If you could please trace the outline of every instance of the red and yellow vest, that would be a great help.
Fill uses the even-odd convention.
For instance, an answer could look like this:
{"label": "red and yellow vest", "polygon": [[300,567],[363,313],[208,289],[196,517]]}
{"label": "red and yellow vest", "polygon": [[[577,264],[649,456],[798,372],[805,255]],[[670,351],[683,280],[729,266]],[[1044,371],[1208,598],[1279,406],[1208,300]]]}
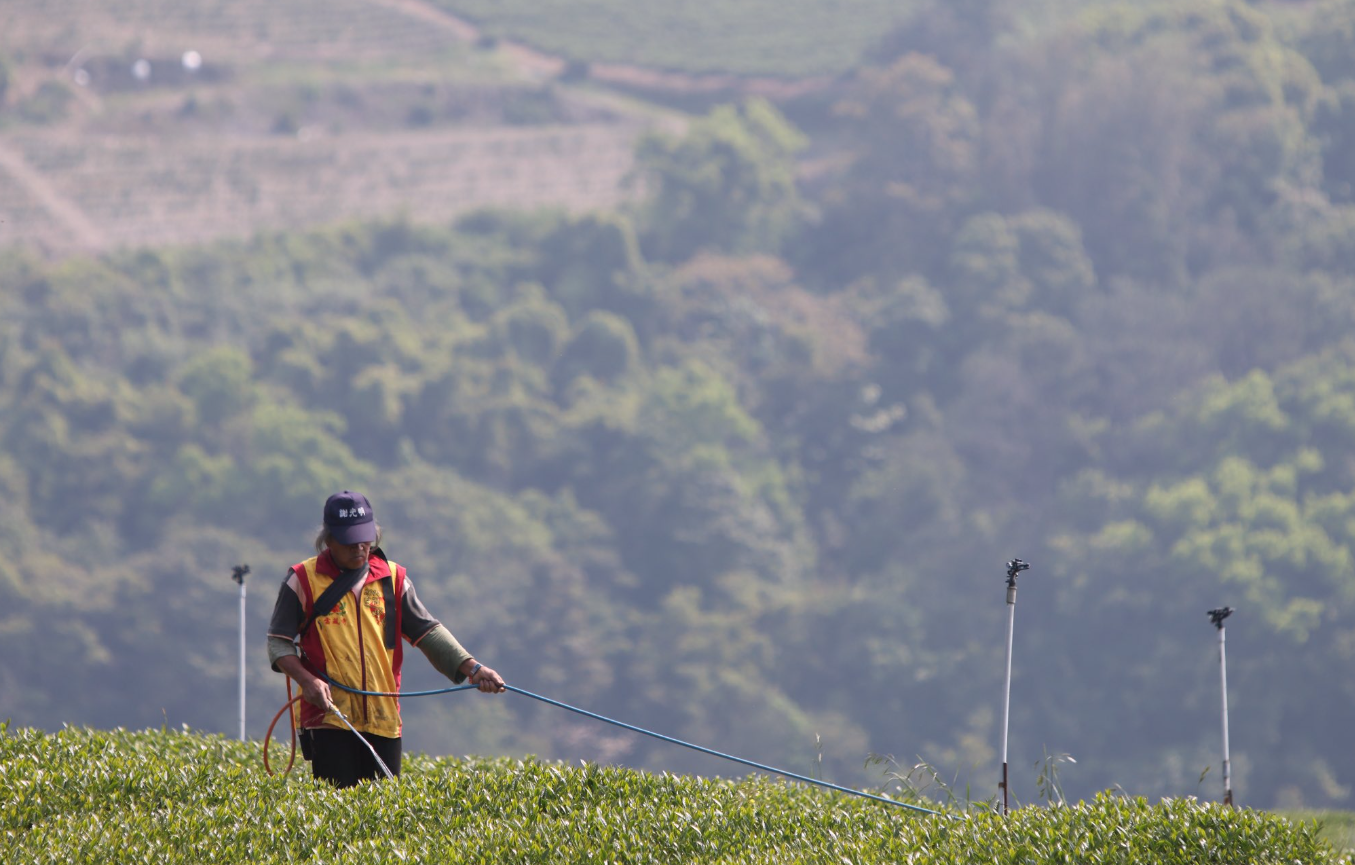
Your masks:
{"label": "red and yellow vest", "polygon": [[[314,674],[360,690],[399,693],[402,658],[400,615],[406,569],[374,553],[368,560],[369,570],[358,597],[348,590],[325,616],[317,617],[301,636],[302,663]],[[387,737],[400,737],[402,730],[398,697],[358,695],[330,685],[331,700],[357,730]],[[309,620],[316,600],[340,574],[327,551],[292,567],[298,578],[303,611]],[[326,727],[347,729],[336,715],[300,700],[297,721],[299,728]]]}

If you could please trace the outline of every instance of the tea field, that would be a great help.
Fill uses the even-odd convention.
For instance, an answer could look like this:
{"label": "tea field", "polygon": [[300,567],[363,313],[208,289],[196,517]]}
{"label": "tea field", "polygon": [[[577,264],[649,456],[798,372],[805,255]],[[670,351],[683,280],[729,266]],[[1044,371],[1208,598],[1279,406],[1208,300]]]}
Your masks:
{"label": "tea field", "polygon": [[535,0],[435,0],[437,5],[473,21],[488,35],[519,40],[545,51],[579,61],[633,64],[687,72],[790,77],[839,74],[852,69],[883,34],[906,19],[917,5],[911,0],[854,0],[848,4],[834,0],[745,0],[739,3],[713,3],[708,0],[678,0],[666,3],[638,3],[627,0]]}
{"label": "tea field", "polygon": [[762,778],[718,780],[643,773],[628,769],[508,759],[408,757],[400,780],[338,791],[312,781],[304,770],[272,778],[262,771],[260,745],[186,731],[105,731],[69,728],[53,733],[4,725],[0,727],[0,841],[8,863],[163,862],[549,862],[867,862],[1136,863],[1349,863],[1318,835],[1314,824],[1181,798],[1160,803],[1106,794],[1071,807],[1018,809],[1009,817],[952,810],[933,816]]}

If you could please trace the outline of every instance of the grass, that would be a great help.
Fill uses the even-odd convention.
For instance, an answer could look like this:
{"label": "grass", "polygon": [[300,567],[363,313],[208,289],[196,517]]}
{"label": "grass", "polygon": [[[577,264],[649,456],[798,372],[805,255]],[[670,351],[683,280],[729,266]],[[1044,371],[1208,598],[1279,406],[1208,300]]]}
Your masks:
{"label": "grass", "polygon": [[1183,799],[1155,803],[1103,794],[1093,802],[1058,808],[1024,807],[1006,819],[990,813],[926,816],[847,796],[763,779],[711,780],[588,765],[570,766],[533,760],[409,757],[400,780],[337,791],[295,770],[291,777],[267,777],[260,766],[259,745],[189,732],[66,729],[53,734],[1,725],[0,741],[0,840],[7,863],[148,862],[509,862],[847,862],[1160,863],[1335,863],[1343,861],[1308,823]]}

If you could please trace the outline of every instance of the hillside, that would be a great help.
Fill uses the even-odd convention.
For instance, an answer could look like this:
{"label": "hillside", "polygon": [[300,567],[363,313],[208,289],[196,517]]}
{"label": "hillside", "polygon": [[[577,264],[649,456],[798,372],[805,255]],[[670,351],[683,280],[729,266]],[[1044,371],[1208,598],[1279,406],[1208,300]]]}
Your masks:
{"label": "hillside", "polygon": [[865,801],[757,779],[722,781],[535,761],[411,758],[399,781],[335,791],[303,777],[267,778],[258,765],[258,746],[190,732],[108,732],[72,729],[52,735],[0,726],[0,777],[9,792],[0,819],[10,863],[185,861],[239,862],[322,861],[560,862],[906,862],[1018,861],[1032,865],[1071,861],[1181,865],[1225,861],[1238,865],[1291,861],[1314,865],[1344,861],[1306,825],[1294,825],[1278,817],[1179,800],[1158,805],[1108,796],[1062,809],[1024,808],[1006,819],[985,812],[921,816]]}
{"label": "hillside", "polygon": [[439,222],[481,206],[558,207],[578,211],[612,207],[624,199],[634,140],[658,115],[557,82],[550,71],[504,47],[478,47],[476,30],[424,4],[350,0],[337,4],[297,0],[209,5],[173,3],[83,4],[54,13],[49,3],[25,0],[0,7],[0,63],[9,73],[0,101],[0,245],[19,244],[53,254],[185,243],[279,228],[318,225],[339,217],[372,218],[401,214],[419,221]]}

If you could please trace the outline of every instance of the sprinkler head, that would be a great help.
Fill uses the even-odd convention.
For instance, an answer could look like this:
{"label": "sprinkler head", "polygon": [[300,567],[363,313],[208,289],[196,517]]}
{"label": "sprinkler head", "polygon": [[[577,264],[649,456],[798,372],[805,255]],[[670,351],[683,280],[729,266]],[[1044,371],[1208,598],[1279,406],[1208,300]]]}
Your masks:
{"label": "sprinkler head", "polygon": [[1234,612],[1233,608],[1225,606],[1217,609],[1209,610],[1208,614],[1212,623],[1220,630],[1223,628],[1223,621]]}
{"label": "sprinkler head", "polygon": [[1015,587],[1016,576],[1021,571],[1029,569],[1030,564],[1018,558],[1016,558],[1008,562],[1008,567],[1007,574],[1009,587]]}
{"label": "sprinkler head", "polygon": [[233,567],[232,579],[238,584],[243,585],[245,577],[250,571],[249,565],[238,565]]}

